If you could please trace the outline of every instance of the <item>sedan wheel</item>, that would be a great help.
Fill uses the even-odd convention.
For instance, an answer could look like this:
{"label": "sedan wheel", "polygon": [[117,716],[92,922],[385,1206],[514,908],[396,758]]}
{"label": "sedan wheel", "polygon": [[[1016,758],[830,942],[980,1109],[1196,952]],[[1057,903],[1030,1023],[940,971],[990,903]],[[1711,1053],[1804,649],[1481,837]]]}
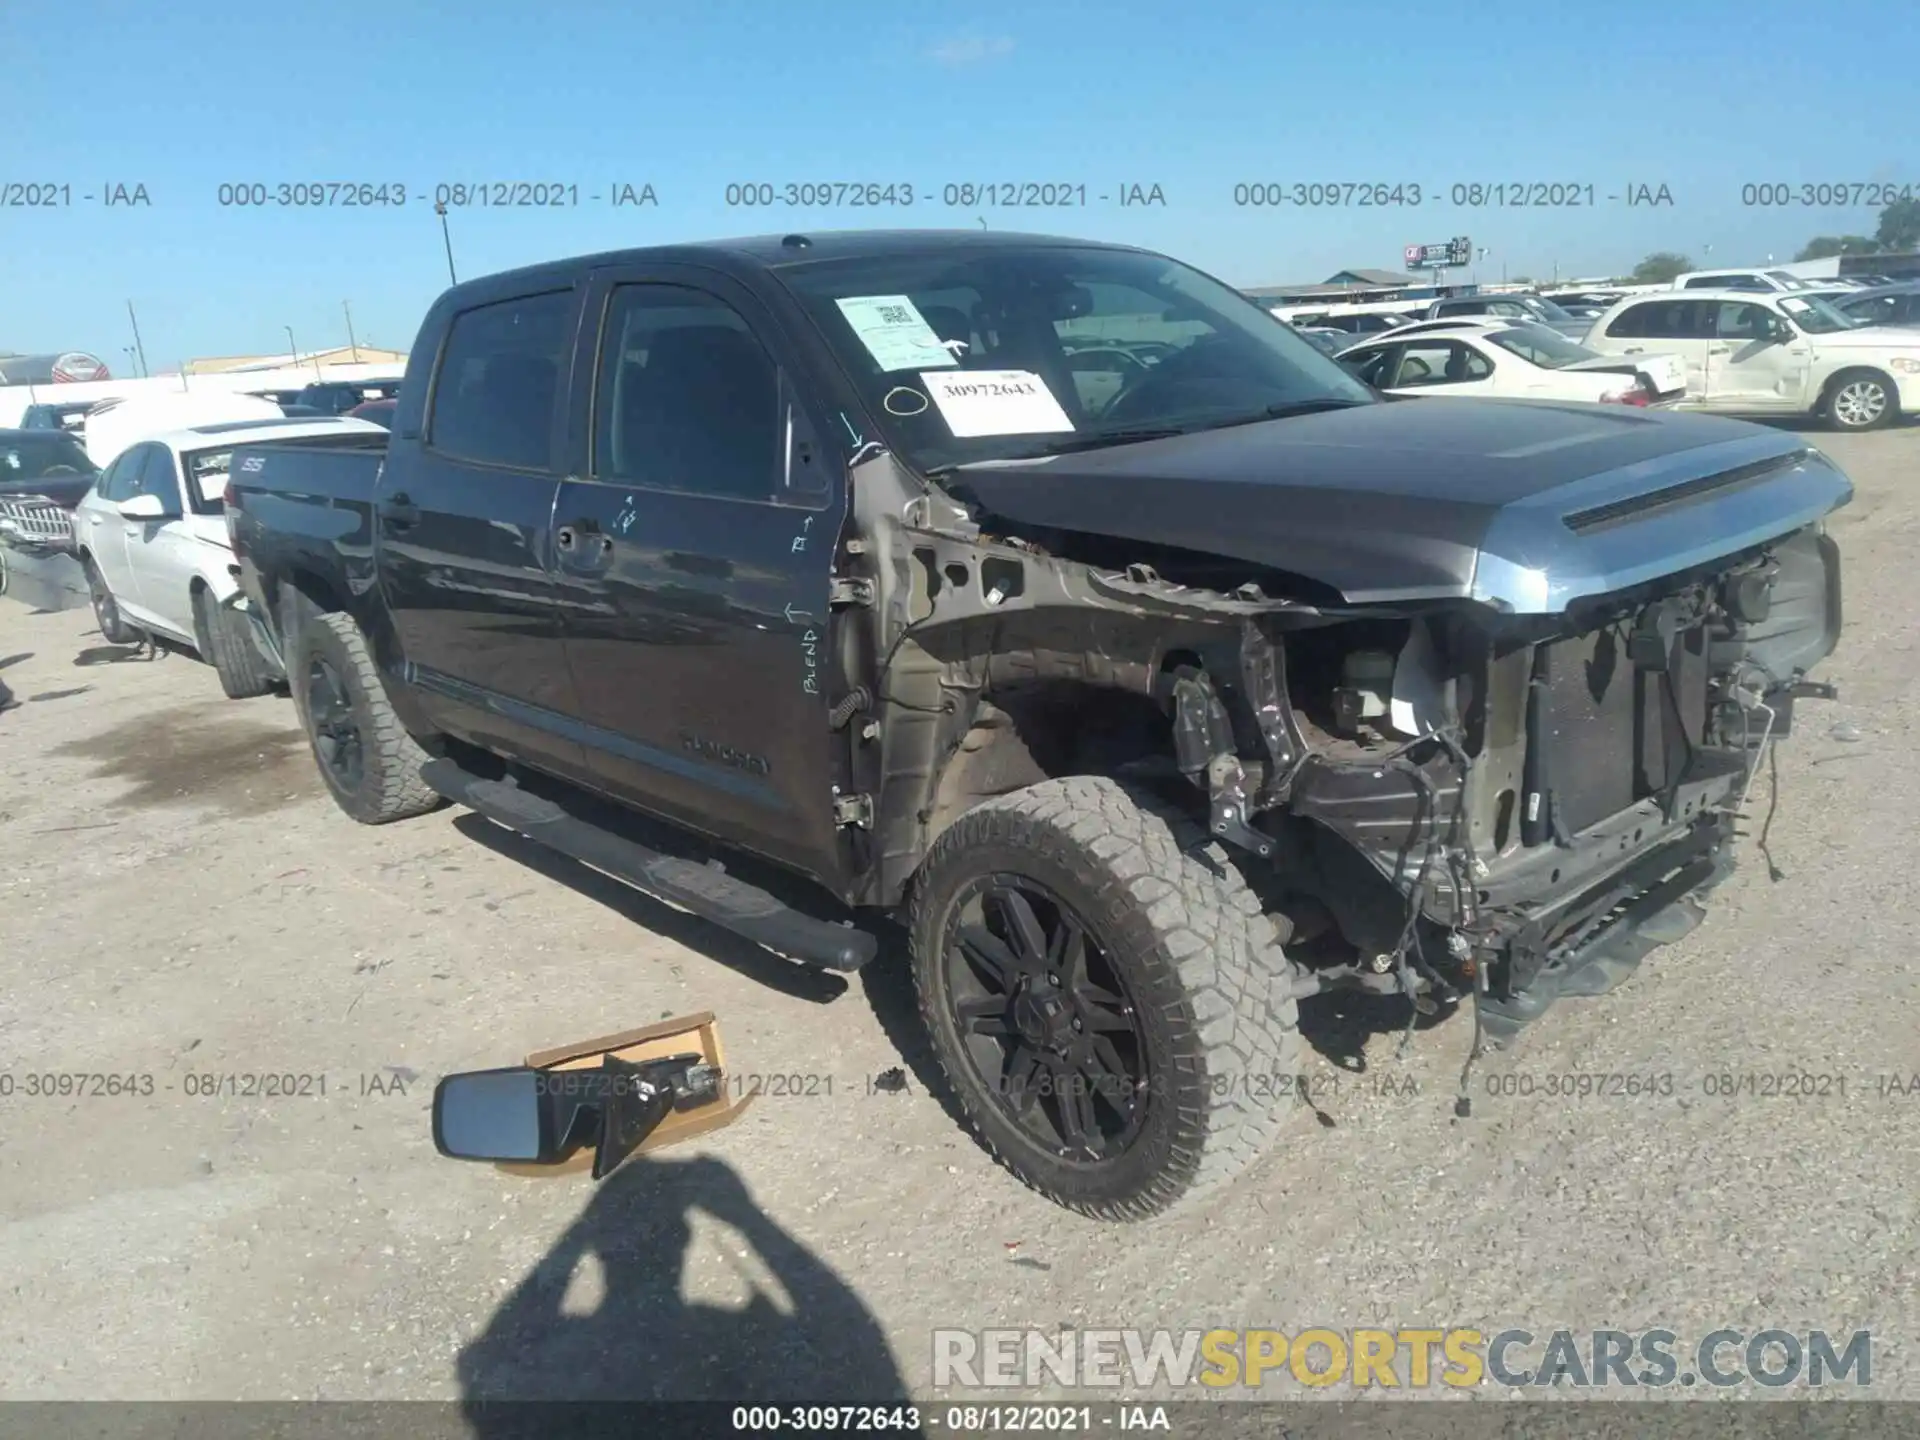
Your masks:
{"label": "sedan wheel", "polygon": [[86,562],[85,575],[97,627],[108,644],[133,644],[140,639],[140,632],[123,619],[109,587],[95,562],[90,559]]}

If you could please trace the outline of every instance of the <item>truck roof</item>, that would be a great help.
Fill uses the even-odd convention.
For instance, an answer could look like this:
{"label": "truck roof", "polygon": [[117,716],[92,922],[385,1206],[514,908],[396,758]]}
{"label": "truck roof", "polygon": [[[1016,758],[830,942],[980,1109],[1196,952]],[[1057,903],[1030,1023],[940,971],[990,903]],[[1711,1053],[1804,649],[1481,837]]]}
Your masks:
{"label": "truck roof", "polygon": [[1138,252],[1140,247],[1062,236],[1014,232],[958,229],[804,231],[634,248],[588,254],[492,274],[456,285],[447,294],[494,289],[500,285],[612,266],[678,263],[701,264],[725,270],[775,270],[834,260],[927,254],[944,250],[959,252],[1041,246]]}

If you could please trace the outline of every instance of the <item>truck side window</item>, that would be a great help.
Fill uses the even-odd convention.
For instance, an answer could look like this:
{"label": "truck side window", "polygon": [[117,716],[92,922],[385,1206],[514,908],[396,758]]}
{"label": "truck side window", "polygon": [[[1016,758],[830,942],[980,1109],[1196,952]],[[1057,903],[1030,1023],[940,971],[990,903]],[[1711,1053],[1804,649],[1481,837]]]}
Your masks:
{"label": "truck side window", "polygon": [[546,470],[552,468],[552,433],[560,360],[568,342],[573,305],[573,292],[565,291],[522,297],[480,306],[457,315],[451,324],[434,389],[426,442],[431,449],[458,459],[515,469]]}
{"label": "truck side window", "polygon": [[782,436],[777,365],[738,312],[705,292],[663,283],[617,286],[611,297],[602,334],[595,399],[593,467],[597,479],[745,500],[770,500],[780,484]]}

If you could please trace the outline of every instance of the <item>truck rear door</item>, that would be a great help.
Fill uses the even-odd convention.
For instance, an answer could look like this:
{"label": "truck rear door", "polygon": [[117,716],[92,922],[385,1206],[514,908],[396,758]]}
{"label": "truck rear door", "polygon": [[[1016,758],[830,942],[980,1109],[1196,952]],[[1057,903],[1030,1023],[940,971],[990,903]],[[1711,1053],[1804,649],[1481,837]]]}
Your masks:
{"label": "truck rear door", "polygon": [[481,293],[449,322],[422,410],[402,413],[374,495],[376,570],[413,686],[430,720],[447,733],[575,780],[586,775],[584,751],[570,728],[576,698],[560,639],[551,566],[552,512],[558,490],[567,380],[581,303],[581,287],[557,288]]}
{"label": "truck rear door", "polygon": [[827,721],[829,575],[846,497],[822,444],[819,410],[796,387],[804,368],[773,315],[745,285],[704,268],[660,266],[596,273],[574,363],[573,409],[571,471],[559,488],[555,536],[559,606],[588,754],[606,790],[711,836],[737,841],[840,889],[845,864],[834,809],[835,735]]}

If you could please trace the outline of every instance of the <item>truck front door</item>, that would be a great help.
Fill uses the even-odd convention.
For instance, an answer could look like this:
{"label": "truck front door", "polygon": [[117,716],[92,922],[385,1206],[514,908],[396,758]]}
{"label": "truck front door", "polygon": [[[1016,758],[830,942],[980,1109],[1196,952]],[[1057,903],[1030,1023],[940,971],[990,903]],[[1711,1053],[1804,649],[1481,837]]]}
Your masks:
{"label": "truck front door", "polygon": [[795,350],[774,316],[744,285],[705,268],[664,267],[599,272],[590,293],[573,373],[593,380],[575,385],[571,431],[574,449],[555,512],[558,600],[585,743],[605,789],[680,824],[763,853],[840,890],[846,869],[833,798],[846,743],[830,729],[829,580],[846,496],[808,402],[796,387]]}
{"label": "truck front door", "polygon": [[563,401],[580,308],[578,288],[486,294],[449,319],[421,419],[401,422],[375,490],[376,569],[411,684],[432,723],[458,738],[573,779],[586,779],[585,754],[571,728],[575,699],[558,628],[550,549],[553,506],[559,486]]}

